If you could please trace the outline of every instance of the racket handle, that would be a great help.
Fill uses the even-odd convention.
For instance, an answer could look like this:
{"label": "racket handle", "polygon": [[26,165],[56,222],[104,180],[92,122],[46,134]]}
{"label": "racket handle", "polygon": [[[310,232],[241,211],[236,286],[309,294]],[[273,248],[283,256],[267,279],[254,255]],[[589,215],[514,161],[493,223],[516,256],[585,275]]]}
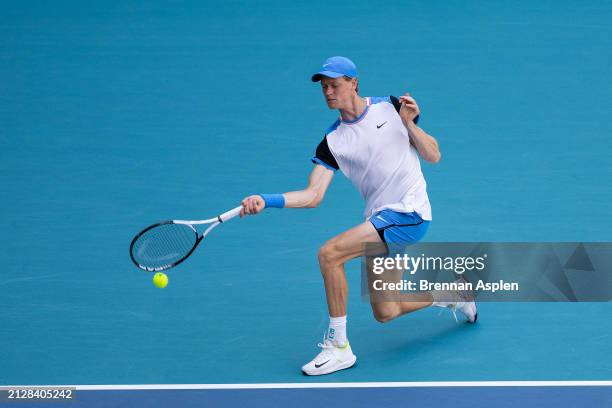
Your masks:
{"label": "racket handle", "polygon": [[220,222],[224,222],[229,220],[239,215],[243,207],[239,206],[222,214],[218,216],[218,218]]}

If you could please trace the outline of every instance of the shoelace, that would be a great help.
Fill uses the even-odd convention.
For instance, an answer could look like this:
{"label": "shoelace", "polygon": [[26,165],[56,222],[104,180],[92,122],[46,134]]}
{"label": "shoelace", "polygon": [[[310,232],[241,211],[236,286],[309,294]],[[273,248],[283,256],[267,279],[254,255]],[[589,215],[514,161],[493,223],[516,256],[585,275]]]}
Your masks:
{"label": "shoelace", "polygon": [[[457,317],[456,310],[461,308],[466,303],[464,302],[454,302],[456,303],[449,304],[447,307],[452,313],[457,324],[459,321]],[[438,313],[441,314],[443,310],[443,309]]]}
{"label": "shoelace", "polygon": [[330,341],[323,334],[323,342],[316,345],[323,349],[314,359],[315,364],[318,364],[326,360],[330,360],[335,357],[334,353],[330,350],[338,348],[334,343]]}
{"label": "shoelace", "polygon": [[322,348],[322,351],[316,356],[314,360],[315,364],[318,364],[326,360],[328,360],[335,356],[333,354],[330,350],[335,348],[337,346],[335,346],[329,341],[324,338],[324,339],[323,343],[318,343],[318,347]]}
{"label": "shoelace", "polygon": [[[459,301],[450,303],[447,307],[452,313],[457,324],[459,321],[457,317],[456,311],[461,308],[467,303],[474,300],[470,298],[470,293],[466,291],[457,290],[452,292],[457,296],[457,298],[463,301]],[[456,281],[465,281],[464,279],[460,279]],[[442,310],[438,313],[441,314]]]}

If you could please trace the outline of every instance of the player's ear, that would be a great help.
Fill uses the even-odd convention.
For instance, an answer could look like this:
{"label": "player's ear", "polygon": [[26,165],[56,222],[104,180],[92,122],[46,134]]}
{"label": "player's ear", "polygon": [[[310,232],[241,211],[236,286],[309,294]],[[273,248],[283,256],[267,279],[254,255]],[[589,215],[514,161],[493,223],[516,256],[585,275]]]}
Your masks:
{"label": "player's ear", "polygon": [[359,82],[358,78],[354,78],[354,86],[356,93],[359,93]]}

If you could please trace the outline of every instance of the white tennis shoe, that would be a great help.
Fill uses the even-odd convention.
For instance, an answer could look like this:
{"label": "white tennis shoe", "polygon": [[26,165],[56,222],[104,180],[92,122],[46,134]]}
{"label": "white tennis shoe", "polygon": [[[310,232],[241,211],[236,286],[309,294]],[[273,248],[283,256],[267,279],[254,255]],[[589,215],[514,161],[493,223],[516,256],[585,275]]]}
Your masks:
{"label": "white tennis shoe", "polygon": [[[466,318],[469,323],[476,323],[478,316],[477,309],[473,291],[469,290],[458,290],[454,291],[450,291],[444,296],[453,300],[451,301],[434,302],[433,305],[438,307],[447,308],[452,312],[456,321],[458,322],[456,311],[460,311]],[[458,283],[468,283],[462,277],[454,282]]]}
{"label": "white tennis shoe", "polygon": [[452,311],[456,321],[458,322],[456,311],[463,313],[467,319],[468,323],[475,323],[478,317],[477,308],[475,302],[471,301],[472,302],[455,302],[446,307],[448,307]]}
{"label": "white tennis shoe", "polygon": [[339,346],[336,343],[326,339],[323,344],[319,343],[318,346],[323,349],[314,359],[302,367],[302,372],[307,375],[322,375],[349,368],[355,364],[356,358],[352,351],[348,339],[345,346]]}

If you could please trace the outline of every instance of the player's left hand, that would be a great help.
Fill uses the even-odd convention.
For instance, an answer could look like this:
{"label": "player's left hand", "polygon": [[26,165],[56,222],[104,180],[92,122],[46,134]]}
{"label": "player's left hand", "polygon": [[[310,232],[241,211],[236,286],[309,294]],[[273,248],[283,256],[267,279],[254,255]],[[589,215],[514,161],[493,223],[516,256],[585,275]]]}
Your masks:
{"label": "player's left hand", "polygon": [[417,104],[415,99],[411,97],[409,93],[405,93],[404,95],[399,97],[399,100],[401,104],[401,108],[400,109],[399,114],[403,121],[407,123],[411,122],[420,114],[420,110]]}

